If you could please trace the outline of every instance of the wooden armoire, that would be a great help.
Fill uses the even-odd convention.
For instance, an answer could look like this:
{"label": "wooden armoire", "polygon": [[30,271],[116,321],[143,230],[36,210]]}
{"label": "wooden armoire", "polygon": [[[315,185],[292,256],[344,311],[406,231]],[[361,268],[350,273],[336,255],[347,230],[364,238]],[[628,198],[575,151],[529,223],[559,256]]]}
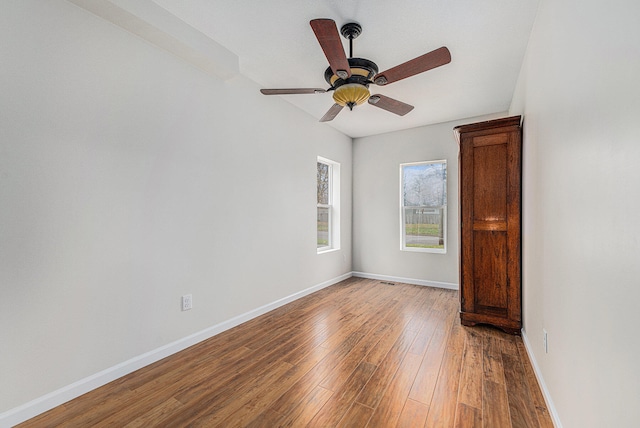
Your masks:
{"label": "wooden armoire", "polygon": [[521,181],[522,149],[521,116],[505,118],[455,127],[459,142],[460,200],[460,314],[462,325],[490,324],[512,334],[520,334],[521,324]]}

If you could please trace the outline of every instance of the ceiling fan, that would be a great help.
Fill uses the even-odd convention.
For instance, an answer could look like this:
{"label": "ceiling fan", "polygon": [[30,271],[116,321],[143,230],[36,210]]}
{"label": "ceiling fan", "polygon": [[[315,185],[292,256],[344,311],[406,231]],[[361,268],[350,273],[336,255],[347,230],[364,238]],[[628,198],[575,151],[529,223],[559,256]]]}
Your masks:
{"label": "ceiling fan", "polygon": [[[402,116],[411,111],[415,107],[381,94],[371,95],[368,88],[371,83],[382,86],[401,80],[449,63],[452,59],[449,50],[445,47],[434,50],[380,73],[376,64],[368,59],[353,57],[353,39],[357,38],[362,32],[361,26],[356,23],[348,23],[342,26],[339,34],[336,24],[332,19],[314,19],[309,22],[321,47],[330,65],[323,75],[330,86],[328,89],[316,88],[260,89],[263,95],[320,94],[332,91],[335,103],[320,120],[320,122],[332,121],[345,106],[350,109],[367,101],[374,106]],[[349,42],[349,58],[346,57],[340,38],[341,33]]]}

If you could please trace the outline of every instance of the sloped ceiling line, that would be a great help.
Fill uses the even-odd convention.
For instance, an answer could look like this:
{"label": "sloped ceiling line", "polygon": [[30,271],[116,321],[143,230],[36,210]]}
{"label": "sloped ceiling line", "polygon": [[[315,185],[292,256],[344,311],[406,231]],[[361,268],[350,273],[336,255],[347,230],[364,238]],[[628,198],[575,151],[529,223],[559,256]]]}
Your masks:
{"label": "sloped ceiling line", "polygon": [[196,29],[190,26],[152,1],[148,0],[67,0],[72,3],[116,25],[169,52],[208,73],[222,79],[227,80],[239,74],[239,61],[238,56]]}

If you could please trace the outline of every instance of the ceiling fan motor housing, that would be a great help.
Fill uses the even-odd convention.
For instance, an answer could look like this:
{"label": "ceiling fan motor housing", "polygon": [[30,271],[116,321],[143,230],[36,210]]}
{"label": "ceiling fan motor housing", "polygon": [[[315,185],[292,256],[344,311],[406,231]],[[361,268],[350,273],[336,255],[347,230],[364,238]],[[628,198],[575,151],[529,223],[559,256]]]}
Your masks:
{"label": "ceiling fan motor housing", "polygon": [[334,74],[330,66],[325,72],[325,79],[331,86],[334,91],[333,97],[335,102],[340,105],[349,107],[351,110],[355,106],[366,102],[370,95],[368,88],[372,78],[378,73],[378,68],[376,64],[368,59],[358,58],[349,58],[348,61],[351,72],[351,76],[344,79]]}
{"label": "ceiling fan motor housing", "polygon": [[371,83],[371,79],[378,73],[378,66],[372,61],[362,58],[348,58],[348,61],[351,72],[351,76],[345,79],[343,79],[333,73],[331,67],[327,68],[324,74],[325,80],[330,84],[333,89],[347,83],[357,83],[367,85]]}

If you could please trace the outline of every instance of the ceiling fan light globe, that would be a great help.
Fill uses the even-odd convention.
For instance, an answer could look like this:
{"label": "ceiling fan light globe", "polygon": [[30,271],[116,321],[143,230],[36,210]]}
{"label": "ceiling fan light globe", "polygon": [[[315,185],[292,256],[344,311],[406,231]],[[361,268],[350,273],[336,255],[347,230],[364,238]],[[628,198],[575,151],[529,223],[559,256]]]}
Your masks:
{"label": "ceiling fan light globe", "polygon": [[333,96],[334,101],[341,106],[347,106],[352,109],[356,105],[361,105],[369,99],[370,93],[367,87],[363,85],[355,83],[351,83],[342,85],[335,89]]}

